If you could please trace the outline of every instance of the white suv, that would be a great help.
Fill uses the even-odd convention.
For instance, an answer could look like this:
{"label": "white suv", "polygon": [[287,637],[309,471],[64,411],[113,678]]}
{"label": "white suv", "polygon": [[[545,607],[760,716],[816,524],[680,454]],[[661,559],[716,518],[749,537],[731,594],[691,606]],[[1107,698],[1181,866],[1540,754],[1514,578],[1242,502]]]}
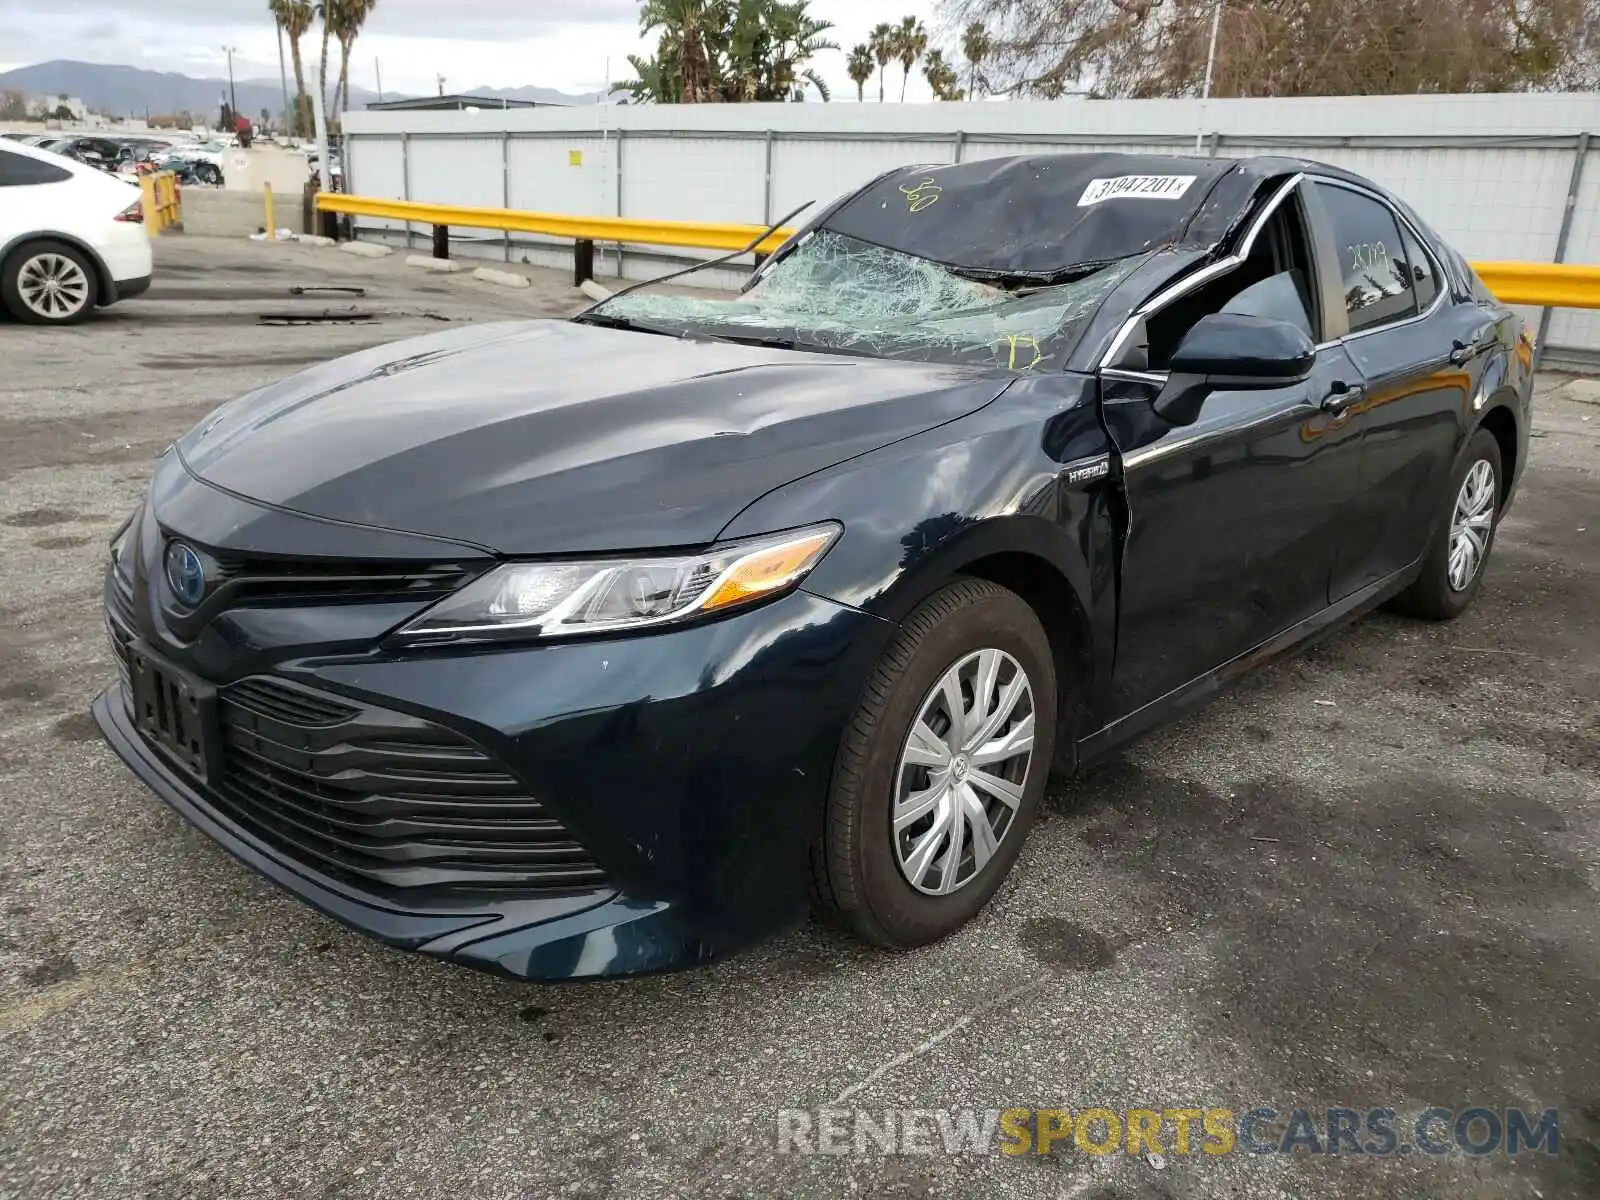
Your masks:
{"label": "white suv", "polygon": [[20,321],[39,324],[66,324],[80,320],[93,308],[137,295],[148,289],[153,271],[152,247],[144,227],[139,187],[88,166],[55,154],[7,141],[0,143],[0,305]]}

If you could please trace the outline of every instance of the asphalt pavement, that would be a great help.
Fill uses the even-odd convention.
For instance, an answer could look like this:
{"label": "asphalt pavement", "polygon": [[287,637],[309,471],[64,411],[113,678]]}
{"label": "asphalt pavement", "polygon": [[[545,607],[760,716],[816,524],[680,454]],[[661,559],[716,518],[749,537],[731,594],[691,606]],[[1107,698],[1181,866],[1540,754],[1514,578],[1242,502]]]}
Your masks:
{"label": "asphalt pavement", "polygon": [[[1594,1197],[1600,1192],[1600,387],[1556,376],[1540,380],[1529,471],[1472,611],[1448,626],[1376,615],[1261,673],[1077,781],[1055,783],[1013,877],[976,922],[942,944],[898,955],[869,950],[813,925],[694,973],[561,988],[512,984],[389,950],[346,931],[247,871],[143,789],[100,742],[85,709],[111,676],[98,599],[107,538],[139,496],[154,456],[216,403],[324,358],[466,320],[571,312],[585,301],[557,272],[523,271],[535,284],[522,292],[324,249],[187,237],[162,240],[153,291],[74,330],[40,331],[0,323],[0,951],[0,1195],[24,1197],[830,1197]],[[1118,1154],[778,1153],[782,1111],[1025,1108],[1325,1108],[1335,1104],[1414,1115],[1425,1107],[1560,1110],[1556,1154]],[[367,322],[261,325],[261,315],[353,307]],[[289,287],[365,287],[292,298]]]}

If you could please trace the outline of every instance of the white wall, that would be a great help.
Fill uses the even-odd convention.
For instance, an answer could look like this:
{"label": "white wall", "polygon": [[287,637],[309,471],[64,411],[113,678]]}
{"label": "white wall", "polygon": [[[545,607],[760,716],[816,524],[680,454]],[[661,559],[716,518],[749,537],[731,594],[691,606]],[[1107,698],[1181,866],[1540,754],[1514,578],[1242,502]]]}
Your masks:
{"label": "white wall", "polygon": [[[826,201],[893,166],[1037,151],[1083,149],[1192,153],[1199,135],[1203,154],[1292,154],[1339,165],[1369,176],[1402,196],[1469,258],[1552,261],[1555,252],[1580,133],[1600,133],[1600,93],[1312,98],[1278,100],[993,102],[949,104],[801,104],[552,108],[466,112],[354,112],[345,117],[348,179],[356,194],[556,212],[759,223],[776,219],[804,200]],[[1598,140],[1587,156],[1564,261],[1600,264],[1600,147]],[[495,232],[461,233],[484,241],[463,251],[565,267],[571,255],[563,244],[518,238],[510,248]],[[1566,311],[1554,313],[1547,342],[1600,355],[1600,313]],[[632,279],[659,274],[693,252],[662,252],[626,250],[621,273]],[[738,275],[715,271],[703,283],[729,287]],[[362,222],[365,231],[393,223]]]}

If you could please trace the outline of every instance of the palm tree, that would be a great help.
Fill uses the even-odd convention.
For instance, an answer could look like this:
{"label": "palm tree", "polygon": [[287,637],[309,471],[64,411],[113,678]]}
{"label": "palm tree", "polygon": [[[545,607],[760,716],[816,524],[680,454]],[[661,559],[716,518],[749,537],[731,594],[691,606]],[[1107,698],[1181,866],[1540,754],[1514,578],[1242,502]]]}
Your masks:
{"label": "palm tree", "polygon": [[896,42],[896,28],[887,23],[880,23],[871,32],[868,45],[878,67],[879,81],[879,103],[884,101],[884,73],[888,63],[897,55]]}
{"label": "palm tree", "polygon": [[906,86],[912,69],[927,49],[928,35],[922,22],[916,16],[906,16],[899,27],[893,31],[894,56],[898,58],[903,68],[902,90],[900,100],[904,101]]}
{"label": "palm tree", "polygon": [[325,89],[331,35],[333,22],[329,14],[330,5],[337,6],[338,0],[315,0],[314,7],[316,17],[322,22],[322,34],[319,85],[322,89],[322,100],[325,117],[332,103]]}
{"label": "palm tree", "polygon": [[831,92],[822,76],[803,64],[823,51],[840,49],[836,43],[822,36],[834,27],[831,23],[811,16],[808,11],[809,0],[792,0],[786,3],[775,0],[762,0],[763,45],[751,64],[763,82],[757,93],[760,99],[781,99],[803,94],[803,83],[811,83],[823,101],[831,100]]}
{"label": "palm tree", "polygon": [[335,107],[341,113],[349,107],[349,64],[352,47],[365,22],[376,7],[377,0],[328,0],[325,5],[326,15],[340,48],[340,68],[335,90]]}
{"label": "palm tree", "polygon": [[712,99],[712,66],[708,46],[709,37],[723,27],[723,19],[726,15],[722,5],[702,0],[646,0],[640,15],[641,32],[647,33],[662,30],[656,61],[660,66],[675,66],[679,77],[677,87],[679,103],[696,103]]}
{"label": "palm tree", "polygon": [[980,66],[988,59],[993,47],[992,39],[985,25],[980,21],[974,21],[967,26],[962,36],[962,45],[963,53],[968,65],[969,79],[967,94],[970,99],[976,97]]}
{"label": "palm tree", "polygon": [[959,76],[953,67],[945,60],[943,51],[937,47],[927,52],[923,68],[923,73],[936,100],[945,101],[962,99],[962,93],[959,88]]}
{"label": "palm tree", "polygon": [[290,45],[296,84],[296,97],[293,114],[288,115],[292,135],[301,136],[305,133],[305,112],[307,100],[300,40],[309,29],[313,19],[313,6],[310,0],[269,0],[269,8]]}
{"label": "palm tree", "polygon": [[681,72],[675,60],[664,60],[658,55],[647,59],[629,54],[628,60],[635,73],[633,79],[618,81],[612,85],[616,90],[626,90],[632,93],[634,101],[642,103],[648,102],[668,104],[681,102]]}
{"label": "palm tree", "polygon": [[859,44],[851,50],[847,65],[847,71],[850,78],[856,85],[858,90],[858,102],[864,102],[864,86],[871,79],[874,69],[873,53],[867,44]]}

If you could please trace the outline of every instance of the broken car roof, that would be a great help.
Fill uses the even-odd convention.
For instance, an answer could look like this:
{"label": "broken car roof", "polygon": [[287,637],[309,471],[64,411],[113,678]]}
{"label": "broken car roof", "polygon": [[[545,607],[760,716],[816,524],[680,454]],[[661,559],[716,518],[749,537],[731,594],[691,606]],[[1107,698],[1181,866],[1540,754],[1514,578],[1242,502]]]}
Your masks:
{"label": "broken car roof", "polygon": [[1218,244],[1241,217],[1264,180],[1296,170],[1301,164],[1284,158],[1233,159],[1093,153],[1019,156],[898,169],[881,176],[818,220],[820,226],[851,237],[936,262],[971,275],[1049,279],[1164,247],[1206,249]]}

